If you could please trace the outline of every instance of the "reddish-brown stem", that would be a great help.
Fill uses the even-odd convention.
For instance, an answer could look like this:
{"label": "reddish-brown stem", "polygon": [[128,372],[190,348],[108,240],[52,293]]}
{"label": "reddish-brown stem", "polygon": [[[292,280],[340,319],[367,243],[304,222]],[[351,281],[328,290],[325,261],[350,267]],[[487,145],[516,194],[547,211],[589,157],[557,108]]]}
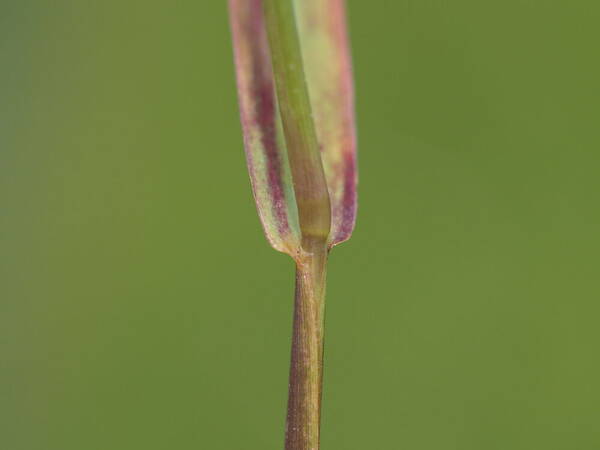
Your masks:
{"label": "reddish-brown stem", "polygon": [[319,450],[323,363],[324,295],[325,291],[327,252],[326,245],[319,244],[298,258],[296,270],[296,287],[289,389],[289,396],[286,429],[285,450]]}

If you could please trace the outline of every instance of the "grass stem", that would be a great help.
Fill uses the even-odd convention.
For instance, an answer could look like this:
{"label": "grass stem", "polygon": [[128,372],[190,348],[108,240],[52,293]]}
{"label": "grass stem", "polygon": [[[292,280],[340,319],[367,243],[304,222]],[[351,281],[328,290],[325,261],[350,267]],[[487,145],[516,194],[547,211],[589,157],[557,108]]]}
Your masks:
{"label": "grass stem", "polygon": [[296,274],[296,285],[289,390],[285,445],[285,450],[319,450],[323,367],[323,342],[327,249],[323,244],[315,243],[314,247],[297,261]]}

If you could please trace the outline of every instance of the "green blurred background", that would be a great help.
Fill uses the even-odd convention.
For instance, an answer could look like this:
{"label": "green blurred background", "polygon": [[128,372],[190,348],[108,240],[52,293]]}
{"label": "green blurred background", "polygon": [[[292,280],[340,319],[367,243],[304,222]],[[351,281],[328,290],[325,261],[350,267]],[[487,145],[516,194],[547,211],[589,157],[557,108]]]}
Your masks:
{"label": "green blurred background", "polygon": [[[225,1],[1,0],[0,5],[0,446],[4,450],[93,450],[282,449],[292,313],[293,267],[289,258],[270,249],[261,232],[251,195],[242,149]],[[371,2],[349,1],[356,80],[360,146],[360,210],[355,236],[332,253],[329,279],[323,449],[500,450],[596,450],[600,448],[599,208],[598,51],[600,9],[596,1],[509,0],[501,2],[412,0]]]}

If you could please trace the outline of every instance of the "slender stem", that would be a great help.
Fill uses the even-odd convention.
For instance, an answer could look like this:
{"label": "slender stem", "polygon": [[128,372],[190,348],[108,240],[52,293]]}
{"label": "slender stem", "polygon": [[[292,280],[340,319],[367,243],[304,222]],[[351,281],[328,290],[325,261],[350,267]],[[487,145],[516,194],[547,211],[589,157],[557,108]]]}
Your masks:
{"label": "slender stem", "polygon": [[299,217],[299,222],[303,238],[314,237],[327,238],[330,230],[331,214],[330,201],[310,105],[308,89],[306,83],[294,9],[292,0],[263,0],[263,8],[270,49],[278,103],[283,126]]}
{"label": "slender stem", "polygon": [[324,306],[326,277],[327,249],[325,245],[315,243],[311,252],[307,252],[297,260],[296,273],[296,287],[289,389],[288,407],[286,429],[285,450],[319,450],[323,365]]}

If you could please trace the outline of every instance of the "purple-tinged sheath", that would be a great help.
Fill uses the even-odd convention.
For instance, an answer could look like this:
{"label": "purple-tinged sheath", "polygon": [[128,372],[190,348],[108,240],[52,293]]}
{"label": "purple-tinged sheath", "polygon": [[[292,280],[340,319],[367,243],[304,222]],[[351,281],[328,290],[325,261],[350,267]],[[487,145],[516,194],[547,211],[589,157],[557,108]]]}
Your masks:
{"label": "purple-tinged sheath", "polygon": [[[281,121],[278,111],[268,40],[266,33],[261,0],[230,0],[229,5],[234,47],[239,101],[247,162],[258,211],[267,238],[275,249],[296,256],[300,248],[301,236],[291,173]],[[311,107],[330,199],[332,217],[328,243],[330,247],[349,239],[354,227],[356,212],[356,188],[357,184],[356,143],[352,74],[346,26],[344,0],[294,0],[296,19]]]}

